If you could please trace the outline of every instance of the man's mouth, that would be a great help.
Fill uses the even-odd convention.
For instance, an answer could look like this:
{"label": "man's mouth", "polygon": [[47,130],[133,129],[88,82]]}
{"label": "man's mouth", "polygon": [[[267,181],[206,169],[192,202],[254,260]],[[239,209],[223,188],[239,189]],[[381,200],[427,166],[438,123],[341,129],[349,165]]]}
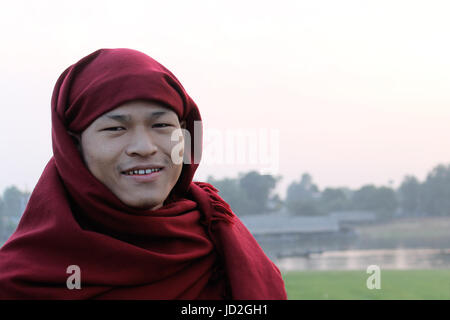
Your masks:
{"label": "man's mouth", "polygon": [[145,169],[131,170],[122,172],[122,174],[129,175],[147,175],[153,173],[158,172],[164,169],[162,168],[155,168],[151,169]]}

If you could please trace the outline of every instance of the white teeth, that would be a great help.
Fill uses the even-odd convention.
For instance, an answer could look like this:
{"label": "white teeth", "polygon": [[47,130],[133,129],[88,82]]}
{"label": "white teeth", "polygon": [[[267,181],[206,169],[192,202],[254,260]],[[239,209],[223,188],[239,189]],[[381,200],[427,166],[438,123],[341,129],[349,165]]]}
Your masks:
{"label": "white teeth", "polygon": [[160,171],[162,169],[142,169],[138,170],[131,170],[125,173],[128,175],[142,175]]}

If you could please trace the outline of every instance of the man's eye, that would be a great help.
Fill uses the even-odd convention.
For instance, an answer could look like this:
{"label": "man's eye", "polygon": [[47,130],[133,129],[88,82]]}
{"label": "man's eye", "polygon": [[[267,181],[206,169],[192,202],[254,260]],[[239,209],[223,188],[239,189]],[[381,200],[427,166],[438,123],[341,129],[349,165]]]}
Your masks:
{"label": "man's eye", "polygon": [[152,125],[155,127],[162,128],[172,126],[171,124],[165,123],[159,123]]}
{"label": "man's eye", "polygon": [[105,131],[121,131],[126,129],[122,127],[111,127],[103,129]]}

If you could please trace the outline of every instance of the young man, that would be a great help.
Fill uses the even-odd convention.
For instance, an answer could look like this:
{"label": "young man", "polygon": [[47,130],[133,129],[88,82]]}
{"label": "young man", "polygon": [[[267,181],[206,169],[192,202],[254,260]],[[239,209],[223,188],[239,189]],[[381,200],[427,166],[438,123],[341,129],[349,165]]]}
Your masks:
{"label": "young man", "polygon": [[35,188],[16,231],[0,250],[0,298],[5,299],[286,299],[284,284],[278,269],[266,256],[251,235],[211,184],[192,181],[201,155],[201,117],[196,105],[173,74],[151,57],[132,49],[101,49],[90,54],[65,70],[56,83],[52,98],[52,140],[54,153]]}

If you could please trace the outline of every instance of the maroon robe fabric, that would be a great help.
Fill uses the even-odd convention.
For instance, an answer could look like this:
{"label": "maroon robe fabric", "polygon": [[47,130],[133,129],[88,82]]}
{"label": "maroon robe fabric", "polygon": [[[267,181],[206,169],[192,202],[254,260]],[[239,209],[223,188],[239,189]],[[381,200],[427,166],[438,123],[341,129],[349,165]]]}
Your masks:
{"label": "maroon robe fabric", "polygon": [[[132,49],[99,49],[66,69],[56,83],[52,98],[52,130],[53,156],[48,163],[33,192],[17,229],[0,250],[0,299],[286,299],[286,293],[280,271],[267,257],[247,229],[211,184],[192,181],[201,156],[202,131],[194,129],[194,121],[201,121],[199,110],[175,76],[163,66],[147,55]],[[192,139],[191,153],[184,156],[191,161],[184,162],[180,178],[162,207],[153,211],[130,207],[121,202],[111,191],[91,174],[85,165],[75,143],[68,130],[77,133],[81,132],[98,117],[125,102],[138,99],[156,101],[174,110],[180,120],[185,120]],[[77,265],[80,269],[81,289],[68,289],[66,281],[71,275],[68,266]]]}

